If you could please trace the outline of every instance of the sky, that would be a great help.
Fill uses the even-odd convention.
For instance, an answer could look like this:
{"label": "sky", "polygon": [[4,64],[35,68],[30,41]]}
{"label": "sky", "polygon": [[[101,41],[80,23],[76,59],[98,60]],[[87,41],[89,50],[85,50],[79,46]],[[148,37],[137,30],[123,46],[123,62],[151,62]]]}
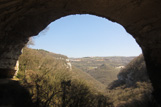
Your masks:
{"label": "sky", "polygon": [[112,22],[107,19],[92,15],[72,15],[64,17],[63,17],[49,24],[47,28],[42,31],[36,36],[33,38],[34,42],[35,45],[29,47],[36,49],[43,49],[52,52],[68,56],[69,57],[82,57],[103,56],[137,56],[141,54],[142,52],[139,46],[136,42],[134,38],[129,34],[126,31],[120,24]]}

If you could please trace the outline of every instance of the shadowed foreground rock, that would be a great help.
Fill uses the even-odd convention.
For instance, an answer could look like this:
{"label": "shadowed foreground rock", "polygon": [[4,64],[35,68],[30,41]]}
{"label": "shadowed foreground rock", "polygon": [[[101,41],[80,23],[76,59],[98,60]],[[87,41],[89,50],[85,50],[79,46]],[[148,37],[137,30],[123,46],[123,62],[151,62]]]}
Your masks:
{"label": "shadowed foreground rock", "polygon": [[11,107],[9,106],[14,107],[33,107],[34,105],[31,100],[31,97],[29,93],[25,88],[20,85],[18,81],[11,80],[5,79],[0,79],[0,107],[4,107],[8,106]]}

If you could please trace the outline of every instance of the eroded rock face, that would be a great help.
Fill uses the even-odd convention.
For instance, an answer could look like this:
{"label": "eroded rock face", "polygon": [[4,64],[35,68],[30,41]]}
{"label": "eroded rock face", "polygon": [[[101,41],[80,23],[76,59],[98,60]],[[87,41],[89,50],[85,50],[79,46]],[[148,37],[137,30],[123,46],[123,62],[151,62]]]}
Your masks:
{"label": "eroded rock face", "polygon": [[124,26],[125,29],[135,38],[137,42],[140,46],[142,48],[146,63],[149,76],[153,84],[154,90],[154,95],[157,101],[161,103],[161,66],[160,68],[161,62],[161,10],[161,0],[1,0],[0,3],[0,75],[3,74],[2,77],[4,77],[6,72],[12,70],[16,64],[16,61],[21,52],[21,50],[27,42],[29,37],[36,35],[42,30],[51,22],[59,18],[67,15],[76,14],[91,14],[103,17],[108,19],[119,23]]}

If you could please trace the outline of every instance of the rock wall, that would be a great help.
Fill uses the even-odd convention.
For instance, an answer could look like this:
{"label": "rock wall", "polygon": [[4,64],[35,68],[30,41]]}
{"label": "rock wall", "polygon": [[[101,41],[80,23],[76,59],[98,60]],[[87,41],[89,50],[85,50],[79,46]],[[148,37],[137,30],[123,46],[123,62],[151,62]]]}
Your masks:
{"label": "rock wall", "polygon": [[91,14],[103,17],[123,25],[126,30],[135,38],[137,42],[140,46],[142,48],[146,63],[149,76],[152,82],[154,88],[154,92],[153,94],[157,101],[161,104],[161,78],[160,80],[161,74],[161,29],[161,0],[1,0],[0,3],[0,77],[11,77],[10,73],[8,72],[12,71],[20,54],[23,47],[27,42],[29,37],[36,35],[48,25],[48,24],[57,19],[64,16],[74,14]]}

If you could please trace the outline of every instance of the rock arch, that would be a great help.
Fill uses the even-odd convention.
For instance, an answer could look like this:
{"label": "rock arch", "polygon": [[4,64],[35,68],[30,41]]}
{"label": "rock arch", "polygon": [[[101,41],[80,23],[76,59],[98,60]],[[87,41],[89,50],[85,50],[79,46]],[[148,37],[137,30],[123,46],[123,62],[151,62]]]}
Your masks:
{"label": "rock arch", "polygon": [[7,0],[1,0],[0,3],[0,77],[6,77],[10,76],[9,71],[13,71],[13,69],[24,45],[27,43],[29,37],[36,35],[42,30],[51,22],[59,18],[67,15],[76,14],[91,14],[107,18],[108,19],[120,23],[136,40],[142,49],[146,62],[149,76],[152,82],[154,89],[153,94],[158,103],[161,103],[161,66],[160,68],[161,62],[161,10],[161,0],[11,0],[13,1]]}

